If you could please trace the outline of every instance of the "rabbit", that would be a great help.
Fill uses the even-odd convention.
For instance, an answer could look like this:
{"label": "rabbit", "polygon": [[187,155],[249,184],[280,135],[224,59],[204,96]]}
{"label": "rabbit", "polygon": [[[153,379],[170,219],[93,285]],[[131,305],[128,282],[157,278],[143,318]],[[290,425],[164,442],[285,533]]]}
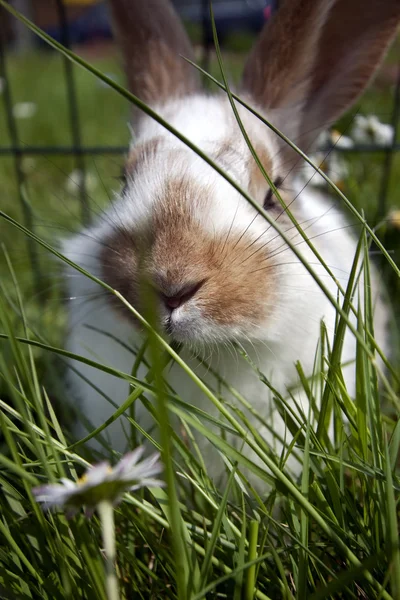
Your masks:
{"label": "rabbit", "polygon": [[[141,313],[145,307],[142,275],[155,291],[158,325],[165,338],[182,344],[181,357],[212,390],[217,390],[216,373],[241,394],[252,407],[247,416],[268,445],[280,454],[293,439],[273,400],[273,394],[259,378],[257,368],[268,377],[274,389],[284,395],[299,383],[295,363],[299,360],[306,376],[312,373],[323,320],[331,337],[335,326],[336,311],[316,282],[279,234],[236,189],[199,156],[153,119],[133,108],[134,136],[126,162],[124,186],[113,203],[95,223],[64,243],[63,252],[70,259],[118,291]],[[336,282],[324,269],[291,222],[262,175],[239,128],[226,92],[202,92],[198,71],[182,57],[194,60],[194,54],[180,20],[168,0],[111,0],[112,14],[124,60],[130,90],[209,156],[267,212],[315,270],[334,298],[338,294],[337,280],[345,290],[358,242],[346,217],[329,196],[301,185],[297,174],[302,165],[291,149],[250,111],[236,103],[240,118],[261,162],[307,236],[337,278]],[[240,96],[307,153],[319,134],[355,102],[368,83],[394,37],[400,18],[399,0],[284,0],[262,31],[247,60],[239,90]],[[69,280],[69,326],[67,350],[130,374],[137,350],[145,338],[145,331],[129,309],[84,275],[71,269]],[[71,361],[67,377],[73,403],[94,428],[99,426],[125,401],[130,391],[128,382],[83,363]],[[214,405],[176,362],[165,369],[168,382],[180,397],[212,418],[223,419]],[[373,269],[376,337],[384,349],[388,347],[388,311],[377,274]],[[201,435],[197,439],[209,476],[217,483],[224,474],[224,462],[213,444]],[[115,451],[122,452],[129,448],[128,422],[121,416],[101,433]],[[346,333],[342,356],[348,391],[355,395],[355,336]],[[157,420],[139,400],[135,404],[135,418],[143,431],[157,439]],[[229,430],[225,439],[244,457],[255,459],[251,449]],[[295,477],[301,472],[301,460],[291,456],[286,466]],[[239,342],[250,360],[239,360],[232,343]],[[309,413],[307,397],[297,396],[305,416]],[[80,420],[74,433],[80,438],[88,433]],[[227,390],[223,395],[228,404],[236,404],[235,397]],[[144,377],[148,369],[141,364],[137,377]],[[177,433],[181,435],[180,423],[171,418]],[[265,419],[262,428],[252,412]],[[258,477],[244,470],[253,483]]]}

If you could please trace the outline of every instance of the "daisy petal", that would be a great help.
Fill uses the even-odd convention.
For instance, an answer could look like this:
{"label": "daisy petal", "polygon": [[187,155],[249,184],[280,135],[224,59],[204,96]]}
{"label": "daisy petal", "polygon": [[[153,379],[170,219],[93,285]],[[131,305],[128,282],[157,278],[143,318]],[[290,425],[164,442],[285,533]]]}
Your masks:
{"label": "daisy petal", "polygon": [[117,477],[125,474],[132,469],[132,467],[136,465],[142,456],[144,452],[144,446],[140,446],[134,450],[128,453],[121,459],[114,469],[113,472]]}
{"label": "daisy petal", "polygon": [[109,463],[105,461],[97,465],[90,468],[85,474],[82,478],[81,484],[82,488],[91,487],[100,483],[102,483],[109,477],[112,472],[112,470]]}

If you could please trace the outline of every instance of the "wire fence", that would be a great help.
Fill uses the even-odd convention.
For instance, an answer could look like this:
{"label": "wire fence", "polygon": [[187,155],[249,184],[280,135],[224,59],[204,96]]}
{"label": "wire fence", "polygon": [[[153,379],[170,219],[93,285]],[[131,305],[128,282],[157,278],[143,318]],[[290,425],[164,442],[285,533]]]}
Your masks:
{"label": "wire fence", "polygon": [[[19,192],[18,197],[25,225],[31,230],[36,229],[30,205],[24,196],[23,190],[26,176],[22,167],[23,157],[37,155],[74,156],[75,167],[82,175],[79,192],[81,219],[83,224],[88,224],[90,220],[89,198],[85,184],[85,156],[108,155],[122,155],[128,149],[124,146],[86,146],[82,145],[81,124],[73,66],[66,56],[62,58],[64,71],[71,137],[71,143],[67,145],[22,145],[19,140],[16,119],[13,113],[13,91],[9,73],[9,57],[12,51],[12,46],[9,42],[9,33],[6,26],[5,11],[0,8],[0,78],[4,81],[3,102],[10,143],[2,146],[0,134],[0,160],[4,157],[13,157],[15,178]],[[389,186],[394,165],[394,156],[400,149],[400,142],[398,142],[398,126],[400,114],[400,64],[397,70],[397,77],[393,91],[393,102],[391,120],[393,131],[392,143],[384,147],[378,144],[355,145],[350,148],[331,147],[334,152],[351,153],[381,153],[384,157],[382,168],[379,193],[377,199],[377,219],[387,213]],[[62,44],[67,47],[71,47],[70,25],[64,0],[53,0]],[[40,268],[35,244],[28,241],[29,256],[35,280],[40,282]],[[202,21],[203,33],[202,37],[203,55],[206,61],[209,55],[210,45],[209,34],[206,30],[209,25],[205,17]],[[203,11],[208,10],[208,0],[202,2]]]}

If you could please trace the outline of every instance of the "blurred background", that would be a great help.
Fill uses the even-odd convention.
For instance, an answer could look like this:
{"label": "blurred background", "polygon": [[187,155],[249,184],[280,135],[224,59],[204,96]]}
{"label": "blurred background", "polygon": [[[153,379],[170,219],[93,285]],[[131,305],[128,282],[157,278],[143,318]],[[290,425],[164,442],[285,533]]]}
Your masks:
{"label": "blurred background", "polygon": [[[108,86],[51,49],[18,21],[0,8],[0,208],[54,245],[59,245],[60,240],[91,221],[109,201],[113,191],[118,189],[123,158],[129,142],[129,103]],[[319,140],[319,151],[313,156],[358,209],[363,211],[396,261],[400,265],[400,161],[397,134],[400,105],[400,45],[397,39],[373,83],[354,109]],[[46,336],[46,341],[56,345],[63,343],[63,311],[59,309],[64,300],[63,277],[56,260],[4,221],[0,221],[0,277],[9,308],[14,305],[17,296],[9,265],[14,269],[29,322]],[[107,2],[93,0],[15,0],[9,3],[55,38],[119,83],[124,85],[124,78],[113,36]],[[215,19],[226,71],[232,83],[238,82],[245,56],[263,25],[279,7],[279,0],[213,0]],[[195,45],[198,62],[220,80],[212,39],[208,0],[173,0]],[[381,260],[381,267],[396,305],[400,294],[399,281]],[[304,167],[304,181],[309,185],[322,185],[310,170]],[[10,320],[18,327],[19,313],[10,309]],[[381,259],[372,247],[371,251],[377,262]]]}

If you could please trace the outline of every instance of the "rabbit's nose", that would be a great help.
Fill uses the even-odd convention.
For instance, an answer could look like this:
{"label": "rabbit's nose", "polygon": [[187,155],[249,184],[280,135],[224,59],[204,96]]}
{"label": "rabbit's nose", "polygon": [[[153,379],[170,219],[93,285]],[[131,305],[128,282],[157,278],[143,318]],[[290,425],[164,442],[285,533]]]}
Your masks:
{"label": "rabbit's nose", "polygon": [[167,309],[169,309],[172,313],[172,311],[191,299],[199,290],[204,284],[205,280],[201,281],[187,284],[182,286],[176,291],[171,295],[162,293],[161,297]]}

